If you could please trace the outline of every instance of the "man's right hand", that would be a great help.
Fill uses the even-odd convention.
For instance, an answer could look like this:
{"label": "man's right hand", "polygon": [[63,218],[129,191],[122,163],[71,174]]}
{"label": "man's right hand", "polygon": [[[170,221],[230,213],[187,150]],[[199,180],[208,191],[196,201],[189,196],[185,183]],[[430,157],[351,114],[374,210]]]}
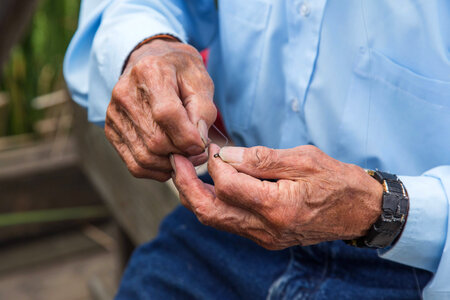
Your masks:
{"label": "man's right hand", "polygon": [[111,101],[108,107],[105,125],[105,132],[108,139],[113,145],[127,166],[130,172],[136,177],[154,179],[160,181],[167,181],[171,176],[172,169],[169,159],[170,153],[175,153],[190,157],[194,164],[200,164],[208,159],[204,149],[208,141],[208,129],[216,119],[217,111],[213,103],[214,85],[205,68],[201,56],[195,48],[179,42],[161,39],[155,39],[134,51],[130,57],[123,74],[114,88]]}

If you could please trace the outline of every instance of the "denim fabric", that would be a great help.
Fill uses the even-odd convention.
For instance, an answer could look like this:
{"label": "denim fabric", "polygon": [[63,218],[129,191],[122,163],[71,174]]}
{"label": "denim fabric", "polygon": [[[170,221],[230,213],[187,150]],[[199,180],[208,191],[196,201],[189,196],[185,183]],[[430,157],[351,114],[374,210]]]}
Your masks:
{"label": "denim fabric", "polygon": [[381,259],[374,250],[353,248],[339,241],[325,243],[308,247],[295,247],[281,251],[268,251],[258,246],[249,240],[202,225],[190,211],[180,206],[162,223],[158,237],[153,241],[138,248],[133,255],[125,272],[116,299],[120,300],[131,299],[420,299],[421,290],[431,278],[431,273]]}

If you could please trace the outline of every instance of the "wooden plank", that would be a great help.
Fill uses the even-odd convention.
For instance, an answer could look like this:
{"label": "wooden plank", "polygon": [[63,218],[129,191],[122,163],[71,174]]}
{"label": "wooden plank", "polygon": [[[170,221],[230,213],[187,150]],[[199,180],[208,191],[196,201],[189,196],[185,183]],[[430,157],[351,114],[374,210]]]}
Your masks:
{"label": "wooden plank", "polygon": [[36,140],[34,135],[29,133],[25,133],[27,134],[21,134],[17,135],[7,136],[0,137],[0,153],[6,151],[15,149],[20,148],[28,147],[32,146],[36,144]]}
{"label": "wooden plank", "polygon": [[[38,300],[71,300],[92,299],[88,285],[92,277],[100,278],[104,288],[108,291],[110,295],[113,295],[118,284],[117,271],[118,273],[116,252],[107,252],[100,249],[67,256],[63,259],[51,260],[47,263],[43,263],[33,267],[25,268],[6,273],[0,276],[0,299],[11,300],[29,299]],[[109,300],[113,300],[112,296]]]}
{"label": "wooden plank", "polygon": [[74,103],[75,119],[75,132],[77,137],[82,165],[90,179],[112,211],[115,217],[134,243],[139,244],[147,241],[156,236],[160,222],[179,202],[178,198],[169,185],[150,180],[134,178],[128,171],[125,165],[105,137],[103,129],[97,126],[90,124],[86,121],[86,112]]}
{"label": "wooden plank", "polygon": [[0,249],[0,276],[19,269],[27,267],[35,266],[67,257],[79,253],[84,254],[91,251],[99,251],[104,249],[102,247],[81,232],[73,232],[47,237],[42,237],[33,241],[19,244],[9,247],[4,247]]}
{"label": "wooden plank", "polygon": [[[54,143],[45,143],[4,152],[0,152],[0,213],[8,218],[2,218],[0,223],[10,226],[0,228],[0,243],[4,243],[10,240],[34,236],[39,234],[58,231],[68,228],[74,228],[91,221],[105,219],[105,213],[101,198],[78,165],[78,157],[74,149],[73,141],[68,144],[72,150],[66,149],[62,154],[52,155]],[[84,213],[91,214],[89,218],[80,219],[79,216],[89,217]],[[61,211],[66,216],[60,215]],[[62,216],[67,220],[61,220]],[[32,220],[36,223],[28,223]],[[73,207],[77,207],[74,212]]]}
{"label": "wooden plank", "polygon": [[[0,152],[0,180],[15,177],[19,177],[27,174],[36,173],[77,164],[79,159],[74,140],[64,138],[59,140],[51,141],[36,142],[32,143],[28,146]],[[60,153],[54,154],[54,149],[58,149]],[[0,144],[2,144],[2,139],[0,139]]]}

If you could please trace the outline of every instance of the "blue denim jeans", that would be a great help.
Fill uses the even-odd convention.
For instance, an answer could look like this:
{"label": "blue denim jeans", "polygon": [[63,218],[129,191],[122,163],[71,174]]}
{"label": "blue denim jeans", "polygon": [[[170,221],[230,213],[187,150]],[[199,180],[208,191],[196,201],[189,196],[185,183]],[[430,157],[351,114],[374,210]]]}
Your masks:
{"label": "blue denim jeans", "polygon": [[268,251],[249,240],[202,225],[190,211],[180,206],[164,220],[160,228],[160,232],[155,240],[140,247],[134,253],[124,274],[116,299],[289,299],[420,299],[421,291],[431,277],[431,273],[378,258],[376,250],[352,248],[340,241],[328,242],[306,247],[295,247],[280,251]]}

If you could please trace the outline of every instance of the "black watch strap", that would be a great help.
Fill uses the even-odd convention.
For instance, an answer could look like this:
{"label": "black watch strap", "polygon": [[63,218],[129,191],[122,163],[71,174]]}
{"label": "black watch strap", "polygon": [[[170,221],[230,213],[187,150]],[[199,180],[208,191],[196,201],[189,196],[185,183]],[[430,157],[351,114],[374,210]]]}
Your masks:
{"label": "black watch strap", "polygon": [[370,175],[383,185],[384,189],[382,203],[382,214],[371,227],[365,236],[349,241],[345,241],[349,244],[358,247],[380,248],[384,248],[392,245],[403,229],[409,209],[409,198],[407,192],[402,183],[395,175],[375,170],[377,171],[367,170],[368,174]]}

